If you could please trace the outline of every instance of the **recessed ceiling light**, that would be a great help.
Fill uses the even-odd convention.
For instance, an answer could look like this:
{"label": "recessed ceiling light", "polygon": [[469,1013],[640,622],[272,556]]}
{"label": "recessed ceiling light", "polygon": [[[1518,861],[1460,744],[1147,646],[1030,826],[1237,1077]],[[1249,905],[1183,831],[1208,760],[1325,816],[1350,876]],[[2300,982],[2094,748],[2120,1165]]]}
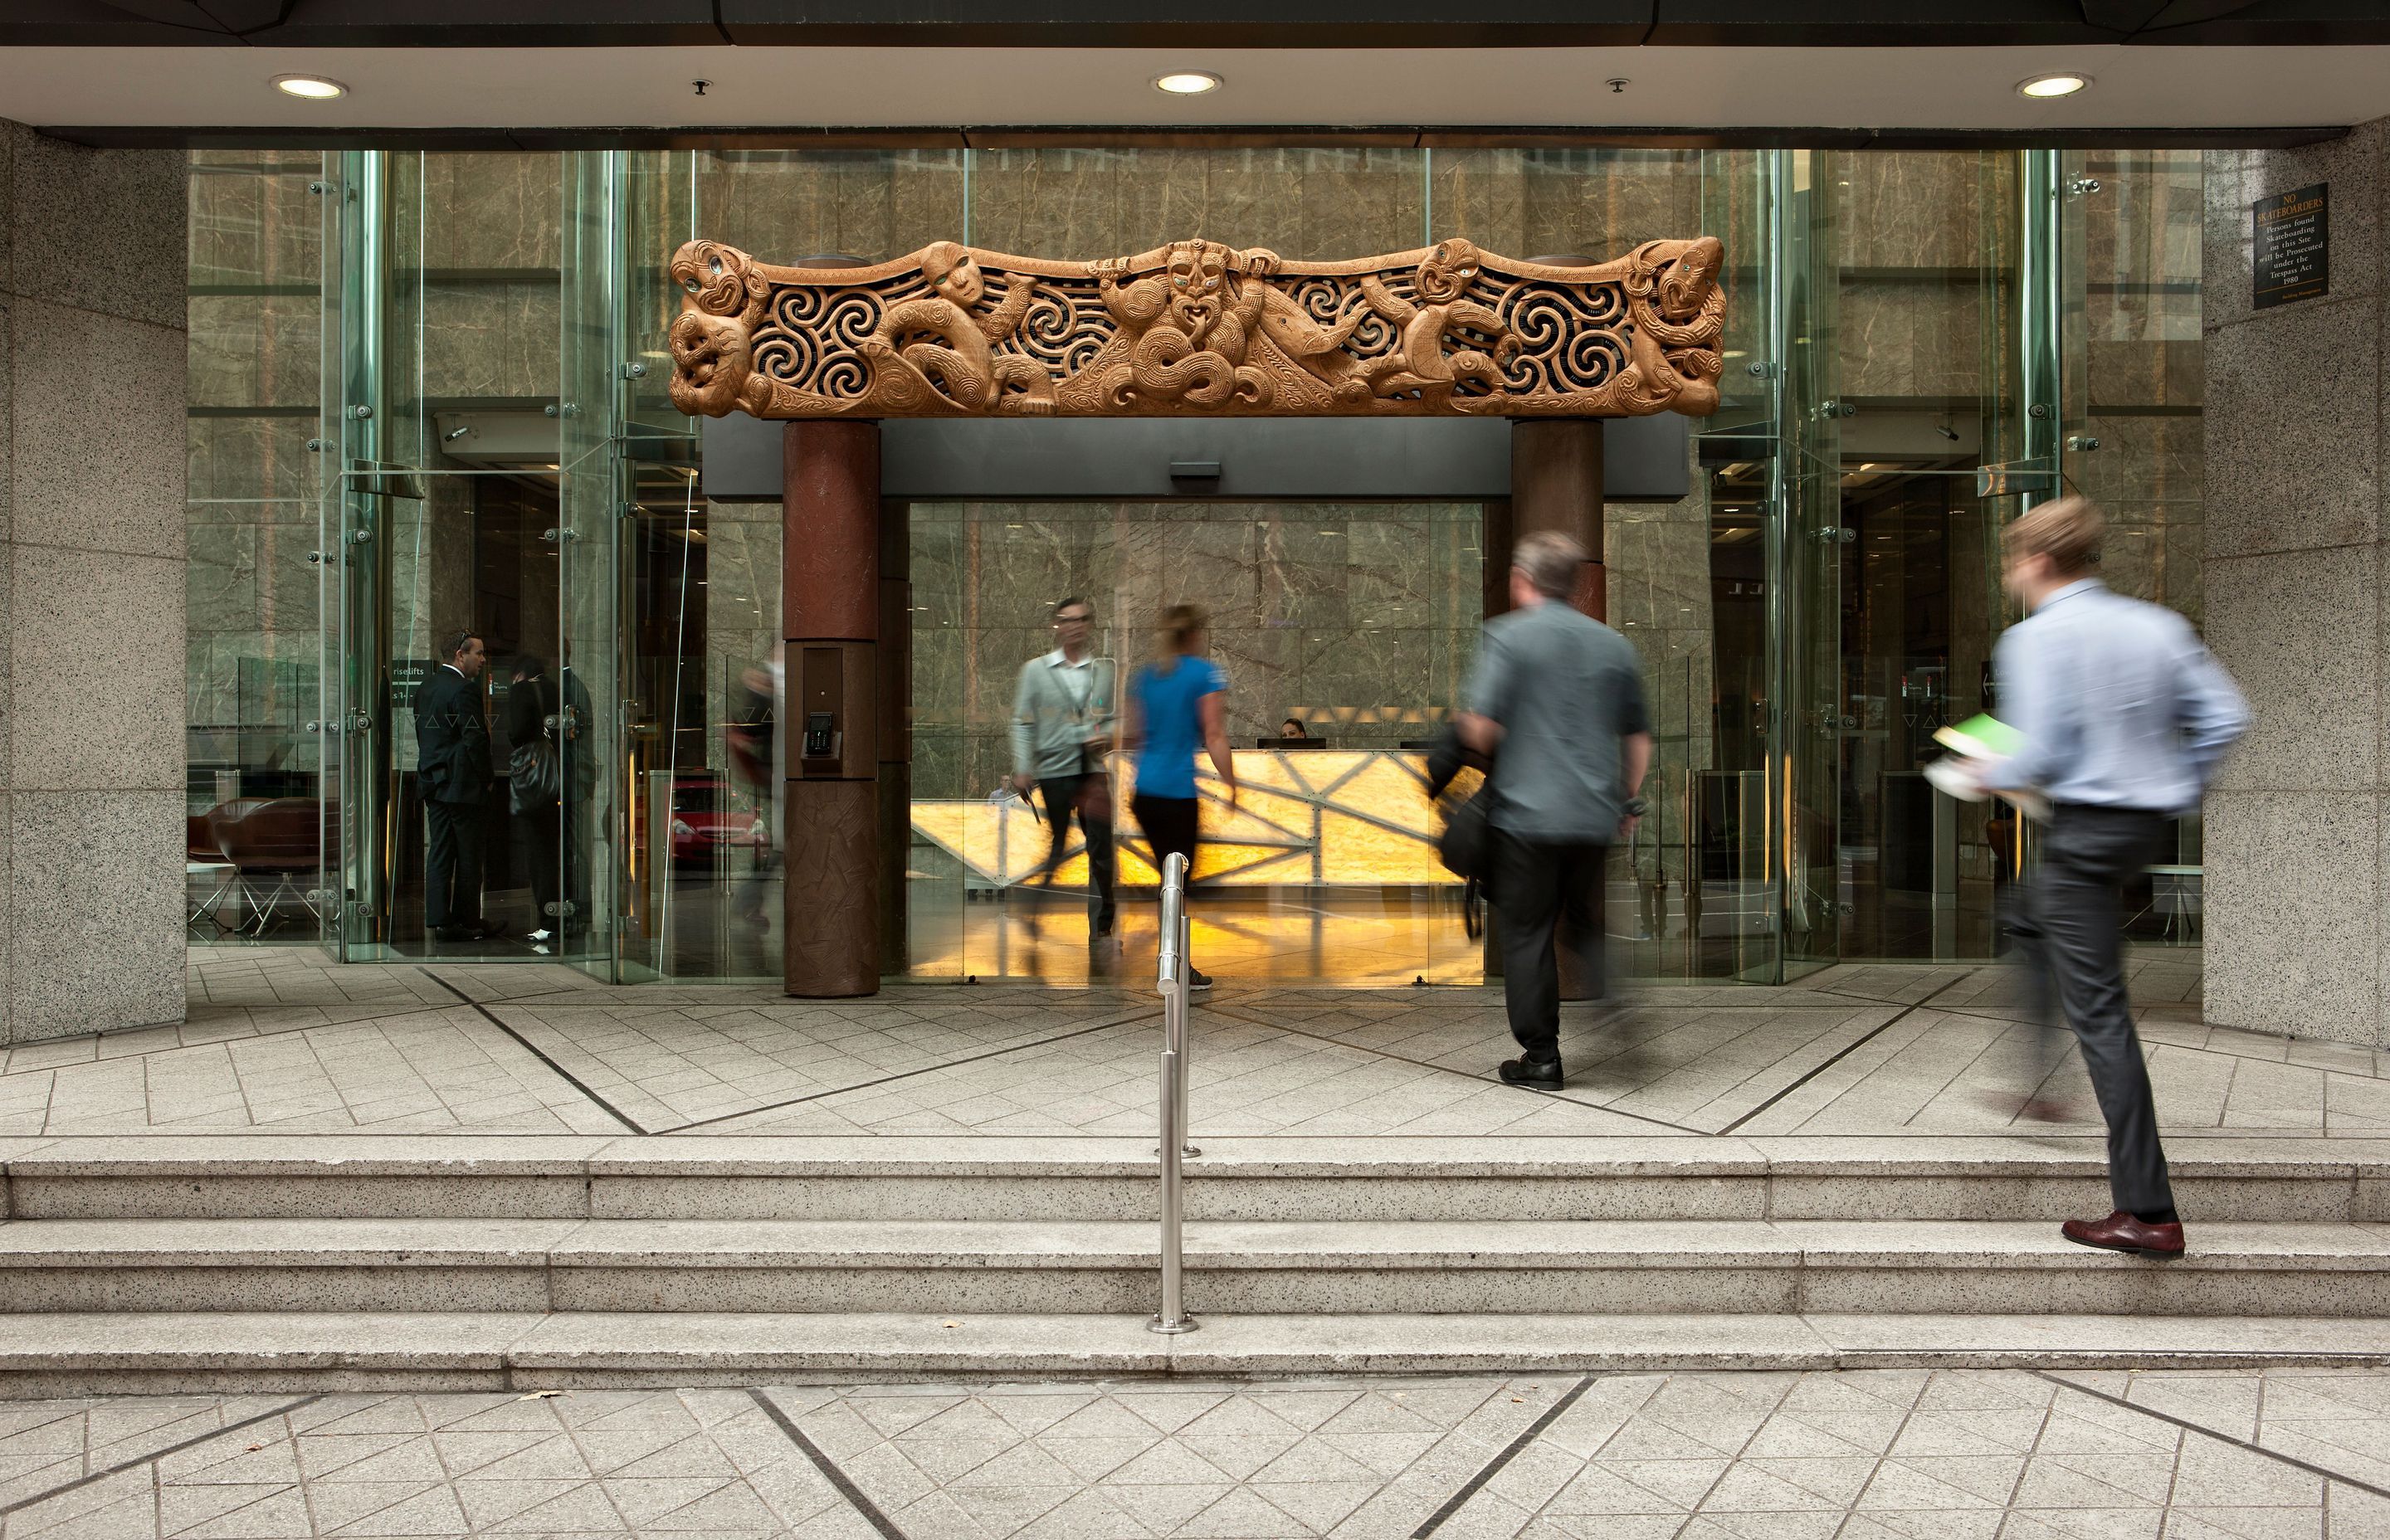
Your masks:
{"label": "recessed ceiling light", "polygon": [[1156,87],[1169,94],[1190,96],[1209,93],[1223,84],[1221,76],[1204,71],[1176,71],[1159,76],[1152,82]]}
{"label": "recessed ceiling light", "polygon": [[2030,98],[2043,99],[2068,96],[2080,92],[2092,83],[2089,77],[2078,73],[2060,72],[2033,77],[2020,83],[2016,88],[2020,94]]}
{"label": "recessed ceiling light", "polygon": [[272,78],[271,83],[285,95],[310,100],[328,100],[346,96],[348,89],[342,83],[325,77],[303,74],[282,74]]}

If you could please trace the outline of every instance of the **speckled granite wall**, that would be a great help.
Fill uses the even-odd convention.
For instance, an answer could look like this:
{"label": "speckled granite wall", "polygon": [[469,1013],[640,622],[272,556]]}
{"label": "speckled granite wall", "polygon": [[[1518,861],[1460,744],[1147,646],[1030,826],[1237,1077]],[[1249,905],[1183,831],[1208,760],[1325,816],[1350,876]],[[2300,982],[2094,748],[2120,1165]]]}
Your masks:
{"label": "speckled granite wall", "polygon": [[181,871],[173,862],[182,807],[184,694],[186,263],[185,158],[179,151],[92,152],[0,123],[0,1039],[22,1041],[179,1020],[184,1006]]}
{"label": "speckled granite wall", "polygon": [[[2206,1019],[2220,1024],[2378,1045],[2390,1042],[2384,914],[2390,874],[2390,807],[2385,807],[2384,564],[2385,541],[2384,395],[2390,370],[2385,334],[2385,186],[2390,186],[2390,119],[2332,142],[2297,150],[2213,152],[2205,157],[2206,616],[2208,640],[2254,703],[2255,728],[2228,764],[2206,805]],[[2256,199],[2318,183],[2330,187],[2330,293],[2258,312],[2252,307],[2251,205]]]}

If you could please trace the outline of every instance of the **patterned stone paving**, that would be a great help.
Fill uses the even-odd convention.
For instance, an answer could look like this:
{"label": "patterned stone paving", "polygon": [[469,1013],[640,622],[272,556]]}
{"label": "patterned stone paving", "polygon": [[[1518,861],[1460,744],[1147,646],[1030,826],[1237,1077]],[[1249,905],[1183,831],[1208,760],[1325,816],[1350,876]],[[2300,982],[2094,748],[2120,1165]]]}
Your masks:
{"label": "patterned stone paving", "polygon": [[1728,1540],[2049,1540],[2140,1535],[2154,1540],[2377,1540],[2390,1534],[2390,1373],[2283,1368],[2238,1372],[1857,1371],[1214,1384],[1168,1382],[249,1397],[175,1396],[0,1405],[0,1540],[509,1535],[552,1540],[697,1535],[758,1540],[1144,1540],[1155,1537]]}
{"label": "patterned stone paving", "polygon": [[[679,1134],[1096,1135],[1148,1132],[1154,1113],[1159,1001],[1143,988],[896,984],[868,1002],[797,1002],[753,985],[601,985],[561,965],[451,964],[329,967],[308,947],[194,950],[188,1020],[179,1026],[15,1046],[0,1063],[0,1136],[173,1131]],[[1609,1011],[1570,1007],[1562,1041],[1572,1079],[1559,1097],[1501,1087],[1491,1076],[1510,1047],[1497,991],[1476,988],[1336,989],[1227,982],[1196,1013],[1193,1109],[1198,1133],[1503,1136],[1682,1133],[1852,1135],[2095,1134],[2100,1121],[2071,1043],[2027,1021],[2017,976],[2001,967],[1843,965],[1772,991],[1713,984],[1637,984]],[[2233,1032],[2200,1020],[2197,954],[2151,949],[2132,958],[2133,990],[2169,1132],[2380,1138],[2390,1126],[2390,1051]]]}

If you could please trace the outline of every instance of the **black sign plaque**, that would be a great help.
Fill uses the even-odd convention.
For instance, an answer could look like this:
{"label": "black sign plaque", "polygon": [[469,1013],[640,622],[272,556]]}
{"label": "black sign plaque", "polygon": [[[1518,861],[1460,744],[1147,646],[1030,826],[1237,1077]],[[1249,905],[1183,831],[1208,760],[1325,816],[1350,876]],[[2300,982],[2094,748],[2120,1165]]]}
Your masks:
{"label": "black sign plaque", "polygon": [[2328,184],[2318,184],[2256,200],[2253,205],[2254,308],[2260,309],[2325,295],[2329,287]]}

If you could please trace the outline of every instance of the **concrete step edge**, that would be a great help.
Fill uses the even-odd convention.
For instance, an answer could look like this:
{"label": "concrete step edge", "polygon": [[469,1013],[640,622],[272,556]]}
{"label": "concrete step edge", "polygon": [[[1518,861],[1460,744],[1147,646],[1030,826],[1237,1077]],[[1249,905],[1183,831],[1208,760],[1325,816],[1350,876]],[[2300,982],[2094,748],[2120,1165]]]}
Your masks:
{"label": "concrete step edge", "polygon": [[133,1384],[322,1388],[377,1375],[415,1376],[413,1383],[511,1387],[755,1382],[776,1377],[872,1379],[953,1375],[1244,1374],[1653,1371],[1671,1368],[1820,1368],[1889,1367],[2205,1367],[2292,1364],[2390,1366],[2390,1321],[2327,1318],[2056,1315],[1213,1316],[1184,1337],[1157,1336],[1136,1315],[739,1315],[606,1313],[443,1315],[205,1315],[153,1313],[0,1316],[0,1394],[54,1393],[75,1382],[118,1390]]}
{"label": "concrete step edge", "polygon": [[[35,1219],[0,1225],[0,1269],[438,1267],[693,1269],[723,1267],[979,1270],[1150,1268],[1157,1264],[1158,1229],[1151,1221],[293,1219]],[[1977,1267],[2076,1270],[2126,1267],[2196,1272],[2286,1270],[2390,1273],[2390,1223],[2215,1224],[2191,1226],[2190,1254],[2168,1263],[2116,1256],[2067,1243],[2049,1220],[1914,1221],[1728,1220],[1189,1222],[1185,1234],[1190,1271],[1252,1270],[1833,1267],[1892,1271]]]}

